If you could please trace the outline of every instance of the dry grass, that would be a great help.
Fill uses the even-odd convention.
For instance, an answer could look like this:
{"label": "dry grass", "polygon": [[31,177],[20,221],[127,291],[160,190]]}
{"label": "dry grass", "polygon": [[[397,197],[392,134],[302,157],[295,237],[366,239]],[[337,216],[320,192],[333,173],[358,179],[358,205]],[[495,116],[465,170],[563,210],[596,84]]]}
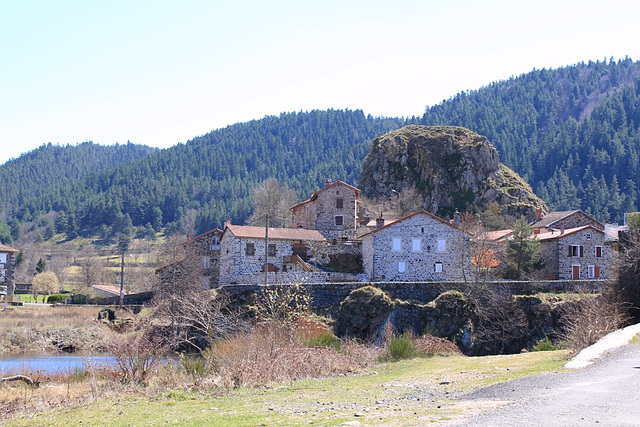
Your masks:
{"label": "dry grass", "polygon": [[263,384],[309,378],[342,375],[360,370],[367,363],[364,351],[358,352],[355,344],[343,346],[344,350],[339,352],[334,348],[322,346],[307,347],[305,343],[322,334],[328,333],[326,327],[308,319],[300,319],[292,329],[275,322],[261,325],[251,330],[215,343],[209,353],[209,363],[222,385],[228,387],[234,387]]}
{"label": "dry grass", "polygon": [[93,324],[100,307],[76,306],[44,306],[40,307],[24,306],[22,307],[12,307],[0,313],[0,329],[20,327],[39,328],[61,328],[65,327],[74,328],[79,328],[86,327]]}
{"label": "dry grass", "polygon": [[443,338],[435,337],[431,335],[425,335],[415,339],[415,344],[416,350],[425,354],[430,357],[435,356],[463,355],[460,349],[455,344],[448,340]]}

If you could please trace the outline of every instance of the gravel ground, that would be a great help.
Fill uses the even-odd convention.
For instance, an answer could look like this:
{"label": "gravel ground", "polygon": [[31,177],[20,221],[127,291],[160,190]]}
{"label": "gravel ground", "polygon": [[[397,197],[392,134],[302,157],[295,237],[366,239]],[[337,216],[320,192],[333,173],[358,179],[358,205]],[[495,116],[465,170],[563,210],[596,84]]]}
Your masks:
{"label": "gravel ground", "polygon": [[456,422],[457,425],[484,426],[569,426],[598,425],[611,426],[640,425],[640,344],[625,345],[635,334],[637,325],[624,332],[617,331],[613,337],[607,336],[594,346],[584,350],[575,358],[579,363],[569,364],[586,367],[565,372],[525,378],[500,384],[483,389],[460,398],[462,404],[467,404],[472,411],[481,413]]}

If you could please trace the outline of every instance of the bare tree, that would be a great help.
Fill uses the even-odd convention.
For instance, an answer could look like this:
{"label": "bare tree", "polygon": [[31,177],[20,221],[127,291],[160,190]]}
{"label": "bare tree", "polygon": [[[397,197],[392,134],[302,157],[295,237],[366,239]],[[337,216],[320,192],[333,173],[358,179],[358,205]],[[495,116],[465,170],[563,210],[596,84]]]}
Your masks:
{"label": "bare tree", "polygon": [[251,225],[261,226],[265,226],[267,215],[270,227],[290,227],[292,224],[292,219],[290,211],[290,207],[296,204],[298,199],[295,191],[285,184],[281,183],[274,178],[269,178],[253,190],[253,205],[254,211],[246,222]]}

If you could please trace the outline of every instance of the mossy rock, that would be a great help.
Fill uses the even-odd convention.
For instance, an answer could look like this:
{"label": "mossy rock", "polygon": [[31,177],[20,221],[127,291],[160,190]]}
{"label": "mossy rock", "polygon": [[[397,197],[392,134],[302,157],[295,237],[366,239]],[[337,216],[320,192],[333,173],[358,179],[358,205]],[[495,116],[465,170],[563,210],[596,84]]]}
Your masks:
{"label": "mossy rock", "polygon": [[365,286],[351,292],[347,298],[341,303],[337,318],[336,327],[336,331],[339,336],[348,336],[366,340],[373,340],[393,309],[395,305],[388,295],[378,288],[371,286]]}

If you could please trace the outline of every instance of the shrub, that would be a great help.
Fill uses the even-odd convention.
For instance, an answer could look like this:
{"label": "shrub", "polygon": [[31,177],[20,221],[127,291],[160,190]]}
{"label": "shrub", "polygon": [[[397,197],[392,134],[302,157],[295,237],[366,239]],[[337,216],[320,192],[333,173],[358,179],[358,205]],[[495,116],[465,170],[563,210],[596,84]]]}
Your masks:
{"label": "shrub", "polygon": [[545,337],[545,338],[538,341],[533,345],[532,350],[533,351],[554,351],[558,349],[558,345],[557,347],[548,337]]}
{"label": "shrub", "polygon": [[121,379],[124,383],[137,382],[146,385],[149,375],[159,367],[166,352],[166,347],[159,337],[154,335],[148,330],[144,330],[125,334],[112,333],[108,341],[108,352],[115,358],[117,367],[121,375]]}
{"label": "shrub", "polygon": [[65,296],[61,294],[54,294],[48,296],[46,301],[47,303],[51,303],[60,302],[65,300],[66,296]]}
{"label": "shrub", "polygon": [[561,338],[565,339],[577,352],[593,344],[609,333],[621,327],[629,319],[624,305],[611,297],[606,295],[591,295],[585,294],[583,299],[567,303],[564,308],[561,321],[563,328]]}
{"label": "shrub", "polygon": [[397,336],[390,339],[387,352],[381,356],[381,361],[395,361],[413,358],[416,354],[416,348],[410,333],[406,332],[399,336]]}
{"label": "shrub", "polygon": [[331,348],[340,351],[340,340],[332,333],[327,331],[306,341],[305,344],[306,347],[322,347]]}

